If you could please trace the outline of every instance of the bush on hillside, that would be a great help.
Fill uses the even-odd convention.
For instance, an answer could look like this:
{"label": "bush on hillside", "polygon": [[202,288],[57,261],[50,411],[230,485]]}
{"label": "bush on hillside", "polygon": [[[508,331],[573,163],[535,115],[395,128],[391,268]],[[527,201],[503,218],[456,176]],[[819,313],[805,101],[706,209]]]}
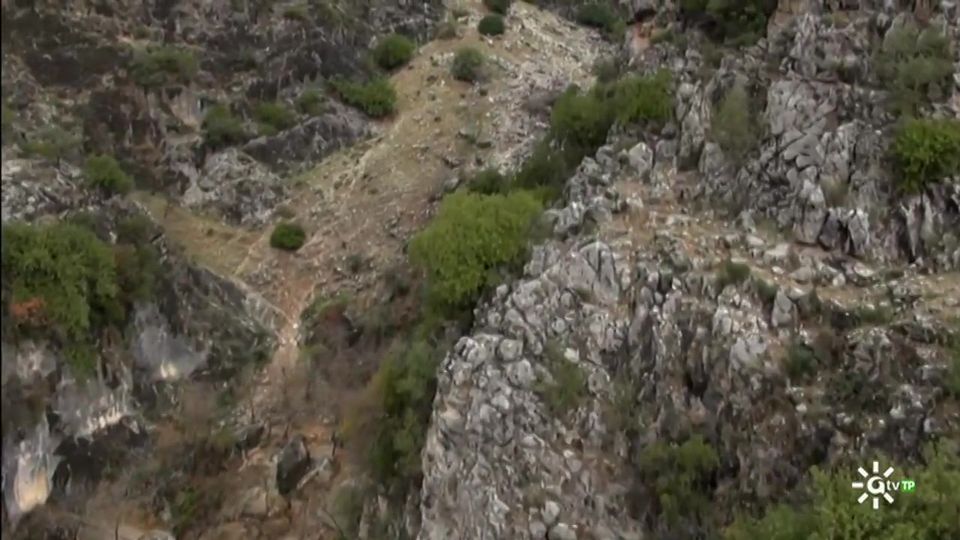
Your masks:
{"label": "bush on hillside", "polygon": [[373,50],[373,58],[380,67],[385,70],[393,70],[407,64],[411,59],[415,51],[416,47],[413,41],[407,37],[399,34],[390,34],[380,41]]}
{"label": "bush on hillside", "polygon": [[541,211],[541,204],[527,192],[518,191],[505,195],[482,195],[458,191],[444,199],[436,216],[428,226],[414,237],[410,244],[410,261],[426,273],[429,305],[438,313],[454,313],[473,304],[486,287],[497,282],[496,272],[503,267],[510,268],[521,264],[527,248],[527,240],[533,223]]}
{"label": "bush on hillside", "polygon": [[686,24],[700,26],[712,40],[735,45],[744,45],[753,43],[766,33],[767,20],[777,6],[776,0],[734,0],[727,2],[717,2],[706,0],[680,0],[680,13]]}
{"label": "bush on hillside", "polygon": [[587,377],[580,365],[569,360],[564,357],[563,350],[557,343],[548,342],[544,348],[544,355],[551,377],[549,381],[542,381],[535,387],[551,414],[555,417],[562,418],[577,408],[589,394],[587,384]]}
{"label": "bush on hillside", "polygon": [[870,504],[860,504],[852,494],[851,482],[860,478],[854,473],[855,465],[841,472],[831,472],[813,468],[812,473],[812,489],[801,491],[805,504],[781,504],[770,507],[760,519],[742,516],[725,531],[724,540],[751,540],[761,538],[779,540],[818,538],[893,538],[903,540],[929,540],[960,537],[960,522],[956,518],[960,502],[960,458],[954,442],[943,441],[938,444],[927,447],[924,452],[924,465],[904,472],[902,478],[911,478],[916,483],[916,490],[910,493],[895,494],[895,504],[887,505],[880,511],[874,510]]}
{"label": "bush on hillside", "polygon": [[906,115],[916,114],[922,104],[942,99],[947,95],[952,84],[953,60],[949,39],[935,28],[929,28],[921,31],[912,22],[889,31],[875,57],[876,72],[880,81],[889,85],[891,92],[891,105],[896,112]]}
{"label": "bush on hillside", "polygon": [[692,522],[702,528],[709,523],[710,497],[710,480],[720,463],[716,451],[701,436],[695,436],[680,444],[673,444],[662,441],[655,442],[640,451],[636,461],[640,482],[654,498],[642,502],[652,506],[653,513],[663,518],[668,527],[678,526],[682,521]]}
{"label": "bush on hillside", "polygon": [[609,39],[619,39],[625,28],[625,23],[610,3],[604,2],[591,2],[581,5],[576,12],[576,21],[583,25],[601,30]]}
{"label": "bush on hillside", "polygon": [[568,162],[578,161],[603,144],[614,119],[614,112],[609,103],[599,97],[594,93],[581,93],[577,88],[571,88],[558,98],[554,105],[551,115],[551,134],[561,145],[566,153],[574,156]]}
{"label": "bush on hillside", "polygon": [[421,474],[421,454],[431,413],[436,384],[435,370],[439,362],[439,353],[425,341],[416,340],[403,350],[392,353],[381,365],[371,384],[377,411],[375,424],[371,428],[376,432],[369,454],[372,472],[377,481],[388,486],[406,483],[416,484]]}
{"label": "bush on hillside", "polygon": [[74,156],[81,143],[80,137],[58,126],[47,126],[31,136],[20,145],[27,155],[37,155],[59,164],[60,160]]}
{"label": "bush on hillside", "polygon": [[508,193],[510,186],[510,181],[495,168],[488,168],[479,172],[468,182],[467,187],[471,192],[487,195],[501,194]]}
{"label": "bush on hillside", "polygon": [[455,39],[458,35],[458,22],[454,19],[449,19],[438,23],[434,31],[434,38],[441,40],[446,40]]}
{"label": "bush on hillside", "polygon": [[113,156],[103,155],[89,157],[86,161],[84,169],[84,176],[87,183],[94,188],[99,189],[109,194],[117,193],[122,194],[128,193],[133,188],[133,181],[121,168]]}
{"label": "bush on hillside", "polygon": [[478,24],[478,31],[481,35],[494,36],[503,34],[505,31],[505,24],[502,16],[494,14],[490,14],[482,18]]}
{"label": "bush on hillside", "polygon": [[390,115],[395,111],[397,98],[396,92],[389,80],[385,78],[378,78],[366,83],[353,82],[340,78],[335,78],[332,82],[332,86],[340,98],[346,103],[362,111],[372,118],[382,118]]}
{"label": "bush on hillside", "polygon": [[612,106],[616,113],[616,120],[621,124],[630,124],[640,122],[647,123],[653,126],[661,126],[671,119],[673,115],[674,103],[673,79],[671,73],[665,69],[661,69],[652,75],[644,76],[631,76],[621,79],[611,86],[601,87],[600,91],[612,94]]}
{"label": "bush on hillside", "polygon": [[256,105],[253,112],[253,115],[259,126],[261,135],[265,135],[270,136],[293,126],[296,122],[296,115],[294,111],[281,102],[263,102]]}
{"label": "bush on hillside", "polygon": [[155,87],[172,84],[187,84],[195,77],[199,69],[199,64],[192,51],[170,46],[160,46],[137,50],[134,54],[130,70],[130,74],[134,81],[145,87]]}
{"label": "bush on hillside", "polygon": [[713,138],[734,163],[742,163],[746,157],[759,143],[758,128],[751,108],[749,96],[741,84],[736,84],[727,93],[716,107],[711,124],[711,133]]}
{"label": "bush on hillside", "polygon": [[960,175],[960,121],[953,119],[936,120],[932,119],[909,119],[900,127],[892,147],[892,153],[898,169],[898,185],[904,192],[913,193],[921,191],[929,184],[939,181],[949,176]]}
{"label": "bush on hillside", "polygon": [[306,233],[301,225],[294,223],[281,223],[276,226],[271,234],[270,241],[271,247],[288,251],[296,251],[303,245],[306,239]]}
{"label": "bush on hillside", "polygon": [[297,100],[297,109],[302,113],[311,116],[320,116],[325,110],[323,96],[319,90],[311,88],[304,91]]}
{"label": "bush on hillside", "polygon": [[567,178],[572,169],[577,164],[568,164],[565,157],[551,146],[549,141],[542,141],[534,150],[530,157],[526,159],[515,175],[513,182],[519,188],[531,190],[543,188],[547,190],[545,199],[554,199],[560,195]]}
{"label": "bush on hillside", "polygon": [[475,48],[469,47],[462,47],[456,51],[451,68],[451,72],[455,79],[467,82],[477,82],[483,79],[485,75],[484,72],[485,59],[483,54]]}
{"label": "bush on hillside", "polygon": [[203,122],[203,126],[205,141],[210,145],[214,147],[225,145],[241,143],[248,137],[242,121],[233,115],[232,111],[227,107],[223,105],[214,105],[206,114]]}
{"label": "bush on hillside", "polygon": [[502,15],[506,15],[509,9],[512,0],[483,0],[483,3],[486,8],[495,13]]}

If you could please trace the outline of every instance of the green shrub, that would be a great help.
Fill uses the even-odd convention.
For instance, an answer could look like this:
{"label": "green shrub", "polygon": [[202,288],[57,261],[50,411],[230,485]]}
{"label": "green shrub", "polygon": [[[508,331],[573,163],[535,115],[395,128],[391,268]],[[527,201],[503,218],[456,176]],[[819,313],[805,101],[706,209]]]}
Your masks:
{"label": "green shrub", "polygon": [[306,239],[306,234],[303,228],[299,224],[293,223],[281,223],[276,226],[271,234],[270,241],[270,245],[275,248],[290,251],[296,251],[303,245]]}
{"label": "green shrub", "polygon": [[566,158],[559,152],[552,148],[548,140],[539,144],[531,155],[523,164],[514,177],[513,184],[520,188],[531,190],[545,187],[549,192],[547,198],[554,198],[560,195],[566,180],[575,164],[571,165],[565,162]]}
{"label": "green shrub", "polygon": [[738,263],[728,259],[722,263],[717,272],[717,283],[718,291],[721,291],[730,285],[736,285],[744,282],[751,275],[751,269],[749,265],[742,263]]}
{"label": "green shrub", "polygon": [[560,346],[553,342],[548,342],[544,349],[544,356],[552,379],[548,382],[540,382],[537,386],[538,393],[544,401],[552,415],[556,417],[563,417],[576,409],[588,395],[587,380],[585,373],[579,365],[566,359]]}
{"label": "green shrub", "polygon": [[484,72],[485,60],[484,55],[479,51],[471,47],[462,47],[456,51],[451,68],[451,72],[455,79],[468,82],[475,82],[479,81],[485,76]]}
{"label": "green shrub", "polygon": [[767,20],[776,8],[777,4],[776,0],[735,0],[724,2],[701,0],[681,0],[680,5],[681,18],[691,25],[700,25],[711,39],[735,46],[751,44],[766,33]]}
{"label": "green shrub", "polygon": [[745,89],[739,84],[735,84],[726,94],[715,109],[711,127],[711,133],[713,138],[720,146],[728,157],[735,163],[740,164],[757,145],[759,141],[757,124],[753,115],[749,97]]}
{"label": "green shrub", "polygon": [[855,465],[841,472],[827,472],[815,468],[811,471],[812,489],[801,489],[804,504],[773,505],[760,520],[741,516],[725,532],[725,540],[751,540],[761,538],[775,540],[816,539],[856,539],[891,538],[899,540],[930,540],[960,537],[960,521],[956,518],[960,503],[960,458],[954,442],[943,441],[924,450],[925,465],[902,473],[897,466],[897,473],[916,482],[916,490],[910,493],[895,493],[895,502],[875,511],[869,503],[859,504],[851,485],[852,481],[863,481],[855,472]]}
{"label": "green shrub", "polygon": [[485,287],[497,283],[496,271],[500,268],[521,265],[532,223],[540,215],[541,207],[538,201],[528,193],[520,191],[504,195],[484,195],[462,192],[454,193],[443,200],[436,216],[428,226],[414,237],[409,245],[411,262],[426,272],[429,304],[438,313],[454,313],[473,304]]}
{"label": "green shrub", "polygon": [[551,134],[562,146],[565,150],[575,155],[572,161],[578,161],[605,142],[607,133],[613,122],[614,112],[609,105],[592,93],[581,94],[576,88],[571,88],[556,100],[551,116]]}
{"label": "green shrub", "polygon": [[509,179],[504,176],[495,168],[487,168],[476,174],[467,184],[468,189],[472,192],[485,195],[504,194],[509,192],[510,184]]}
{"label": "green shrub", "polygon": [[80,138],[68,131],[58,126],[49,126],[42,129],[21,145],[22,148],[27,155],[36,155],[59,164],[60,160],[72,156],[80,145]]}
{"label": "green shrub", "polygon": [[324,103],[324,99],[320,91],[313,89],[307,89],[299,97],[297,101],[297,109],[302,113],[311,116],[320,116],[325,110]]}
{"label": "green shrub", "polygon": [[672,82],[672,75],[668,70],[662,69],[649,76],[632,76],[622,79],[612,86],[600,87],[600,91],[612,96],[613,101],[611,105],[616,112],[616,120],[622,124],[629,124],[637,122],[645,122],[656,126],[660,126],[672,118],[674,106]]}
{"label": "green shrub", "polygon": [[437,26],[434,33],[435,38],[441,40],[446,40],[455,39],[458,35],[458,25],[455,19],[441,21]]}
{"label": "green shrub", "polygon": [[382,69],[391,70],[398,68],[408,63],[411,59],[416,48],[414,42],[405,36],[398,34],[391,34],[382,39],[373,50],[373,57],[376,62]]}
{"label": "green shrub", "polygon": [[806,345],[802,340],[794,339],[790,344],[787,350],[786,365],[786,371],[790,378],[795,381],[801,381],[811,375],[816,371],[817,363],[817,356],[814,350]]}
{"label": "green shrub", "polygon": [[891,105],[896,112],[905,115],[916,114],[922,104],[942,99],[946,97],[952,84],[951,79],[953,72],[953,56],[948,38],[933,27],[921,31],[915,24],[908,23],[900,27],[892,30],[888,33],[875,57],[876,72],[879,80],[887,84],[891,92]]}
{"label": "green shrub", "polygon": [[497,35],[502,35],[505,31],[505,24],[502,16],[494,14],[490,14],[482,18],[478,24],[478,32],[482,35],[492,36]]}
{"label": "green shrub", "polygon": [[258,124],[261,135],[265,135],[270,136],[293,126],[296,122],[296,113],[281,102],[263,102],[256,105],[254,109],[254,117]]}
{"label": "green shrub", "polygon": [[483,0],[483,3],[486,8],[495,13],[502,15],[506,15],[509,9],[512,0]]}
{"label": "green shrub", "polygon": [[394,113],[396,106],[397,94],[389,80],[385,78],[377,78],[365,83],[352,82],[341,78],[337,78],[332,81],[333,88],[344,102],[359,109],[372,118],[382,118]]}
{"label": "green shrub", "polygon": [[113,256],[109,246],[101,241],[91,231],[72,224],[58,223],[53,225],[39,226],[12,224],[3,227],[3,261],[4,279],[12,284],[13,302],[21,302],[39,298],[42,302],[42,311],[51,322],[71,338],[85,338],[100,316],[116,299],[118,292]]}
{"label": "green shrub", "polygon": [[858,323],[868,325],[881,325],[889,323],[894,319],[895,314],[891,308],[881,305],[876,306],[861,306],[856,309],[854,314]]}
{"label": "green shrub", "polygon": [[625,24],[614,8],[609,3],[601,2],[591,2],[580,6],[576,12],[576,21],[586,26],[599,29],[610,39],[619,39],[625,28]]}
{"label": "green shrub", "polygon": [[598,58],[593,67],[592,72],[597,77],[597,82],[603,84],[612,82],[616,80],[620,77],[620,65],[615,57]]}
{"label": "green shrub", "polygon": [[214,105],[206,114],[203,122],[203,126],[205,141],[210,145],[216,147],[224,145],[241,143],[248,137],[242,121],[234,116],[228,107],[221,105]]}
{"label": "green shrub", "polygon": [[664,518],[669,526],[675,526],[682,520],[690,520],[701,524],[708,519],[710,507],[710,479],[719,465],[719,459],[715,450],[699,436],[695,436],[679,445],[660,441],[652,444],[640,451],[636,463],[640,481],[655,497],[653,501],[655,513]]}
{"label": "green shrub", "polygon": [[762,279],[755,279],[755,286],[759,297],[766,306],[772,305],[774,302],[779,289],[776,283],[770,283]]}
{"label": "green shrub", "polygon": [[305,4],[295,4],[285,8],[283,12],[283,17],[289,20],[300,22],[306,22],[310,20],[309,6]]}
{"label": "green shrub", "polygon": [[374,428],[376,432],[374,442],[369,453],[374,478],[382,484],[416,483],[421,473],[421,453],[431,413],[436,384],[436,370],[440,358],[438,352],[426,342],[417,340],[401,351],[395,351],[381,365],[371,384],[377,401],[378,416]]}
{"label": "green shrub", "polygon": [[162,46],[137,50],[134,54],[130,72],[131,76],[135,82],[142,86],[150,88],[172,84],[187,84],[194,78],[198,71],[199,65],[192,51],[169,46]]}
{"label": "green shrub", "polygon": [[960,175],[960,121],[953,119],[942,120],[920,119],[908,119],[899,129],[892,147],[892,154],[899,172],[898,185],[904,192],[915,193],[921,191],[929,184],[939,181],[949,176]]}
{"label": "green shrub", "polygon": [[120,167],[116,160],[111,156],[106,155],[90,156],[86,161],[84,169],[84,177],[89,185],[110,194],[117,193],[124,194],[129,192],[133,186],[133,181]]}

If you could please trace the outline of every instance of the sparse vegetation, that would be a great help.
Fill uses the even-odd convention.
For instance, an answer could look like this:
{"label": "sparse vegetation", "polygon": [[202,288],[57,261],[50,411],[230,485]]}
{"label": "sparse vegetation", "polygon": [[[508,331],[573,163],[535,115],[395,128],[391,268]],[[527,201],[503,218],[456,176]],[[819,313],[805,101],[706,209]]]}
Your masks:
{"label": "sparse vegetation", "polygon": [[898,169],[898,185],[905,193],[919,193],[928,185],[953,175],[960,175],[960,121],[953,119],[936,120],[928,119],[908,119],[899,129],[892,147],[892,153]]}
{"label": "sparse vegetation", "polygon": [[944,99],[948,94],[951,83],[950,79],[953,72],[953,55],[950,49],[950,40],[934,27],[921,30],[910,21],[890,31],[884,40],[875,56],[875,63],[878,80],[889,85],[892,109],[902,115],[915,115],[923,104]]}
{"label": "sparse vegetation", "polygon": [[719,458],[712,446],[699,436],[695,436],[680,444],[672,444],[661,440],[641,450],[636,460],[640,483],[651,496],[640,503],[649,506],[653,514],[663,518],[667,529],[678,526],[683,521],[691,522],[700,528],[708,525],[710,505],[711,479],[719,464]]}
{"label": "sparse vegetation", "polygon": [[458,191],[444,199],[436,216],[428,226],[414,237],[410,244],[410,261],[426,273],[429,305],[438,314],[452,314],[472,305],[487,286],[497,283],[497,269],[515,267],[521,263],[527,248],[527,241],[533,221],[539,216],[541,209],[539,202],[529,193],[519,191],[504,195],[482,195]]}
{"label": "sparse vegetation", "polygon": [[750,266],[744,263],[735,262],[728,259],[722,263],[717,271],[717,285],[718,291],[723,291],[728,285],[737,285],[744,282],[750,276],[751,272]]}
{"label": "sparse vegetation", "polygon": [[289,20],[300,22],[308,22],[310,19],[309,5],[305,4],[294,4],[285,8],[283,12],[283,17]]}
{"label": "sparse vegetation", "polygon": [[880,305],[874,306],[866,305],[858,307],[855,311],[854,315],[859,324],[870,325],[881,325],[890,323],[894,319],[895,313],[891,308],[885,305]]}
{"label": "sparse vegetation", "polygon": [[157,46],[135,51],[130,71],[130,75],[137,84],[149,88],[175,84],[188,84],[197,75],[199,64],[192,51],[170,46]]}
{"label": "sparse vegetation", "polygon": [[720,146],[728,157],[735,163],[740,164],[757,145],[759,141],[757,125],[746,89],[740,84],[735,84],[726,94],[714,110],[714,117],[711,125],[712,137]]}
{"label": "sparse vegetation", "polygon": [[396,92],[389,80],[385,78],[377,78],[365,83],[361,83],[350,81],[340,78],[335,78],[332,82],[332,86],[341,99],[346,103],[359,109],[372,118],[382,118],[390,115],[395,111],[397,98]]}
{"label": "sparse vegetation", "polygon": [[462,47],[456,51],[451,68],[451,72],[455,79],[467,82],[477,82],[483,79],[485,75],[485,56],[478,50],[471,47]]}
{"label": "sparse vegetation", "polygon": [[817,355],[814,350],[799,339],[794,339],[789,345],[787,351],[785,367],[788,375],[793,381],[801,381],[815,373],[817,366]]}
{"label": "sparse vegetation", "polygon": [[61,160],[72,156],[80,146],[80,138],[69,131],[58,126],[49,126],[42,129],[34,135],[28,138],[21,146],[26,154],[39,156],[59,164]]}
{"label": "sparse vegetation", "polygon": [[206,143],[211,146],[216,147],[243,142],[248,137],[242,121],[233,115],[232,111],[227,107],[223,105],[214,105],[206,114],[203,123],[204,134]]}
{"label": "sparse vegetation", "polygon": [[416,46],[412,40],[405,36],[398,34],[390,34],[381,40],[376,46],[373,51],[373,58],[380,67],[385,70],[393,70],[407,64],[413,56]]}
{"label": "sparse vegetation", "polygon": [[88,184],[109,194],[117,193],[122,194],[128,193],[133,188],[133,181],[120,167],[116,160],[111,156],[106,155],[90,156],[86,161],[84,169],[84,175]]}
{"label": "sparse vegetation", "polygon": [[551,414],[557,417],[563,417],[576,409],[588,395],[586,375],[579,365],[565,358],[562,347],[557,342],[548,342],[544,347],[544,357],[551,375],[551,381],[541,381],[537,386],[537,390]]}
{"label": "sparse vegetation", "polygon": [[424,341],[415,341],[408,346],[389,355],[378,371],[371,385],[381,416],[377,421],[375,439],[369,453],[372,471],[377,482],[388,484],[415,484],[420,476],[421,453],[428,425],[436,384],[435,371],[440,358],[438,352]]}
{"label": "sparse vegetation", "polygon": [[730,2],[711,2],[707,0],[680,0],[680,13],[686,24],[700,26],[712,40],[738,46],[751,44],[765,34],[767,20],[776,8],[777,4],[776,0],[741,0]]}
{"label": "sparse vegetation", "polygon": [[509,8],[512,0],[483,0],[484,6],[492,12],[501,15],[506,15],[509,10]]}
{"label": "sparse vegetation", "polygon": [[765,305],[772,305],[774,302],[779,289],[776,283],[771,283],[758,278],[755,281],[756,292]]}
{"label": "sparse vegetation", "polygon": [[483,17],[478,24],[478,31],[481,35],[494,36],[503,34],[505,31],[505,24],[502,16],[493,14]]}
{"label": "sparse vegetation", "polygon": [[256,105],[254,109],[254,117],[259,126],[260,134],[270,136],[293,126],[296,122],[296,113],[285,104],[281,102],[263,102]]}
{"label": "sparse vegetation", "polygon": [[296,251],[303,245],[306,239],[306,233],[301,225],[294,223],[285,222],[277,225],[271,234],[270,241],[271,247],[288,251]]}
{"label": "sparse vegetation", "polygon": [[596,76],[599,83],[604,84],[612,82],[620,77],[620,65],[615,57],[598,58],[593,67],[592,72]]}
{"label": "sparse vegetation", "polygon": [[960,399],[960,336],[953,338],[953,342],[949,346],[947,351],[948,359],[947,374],[946,372],[945,387],[947,393],[956,399]]}
{"label": "sparse vegetation", "polygon": [[299,97],[297,101],[297,108],[302,113],[311,116],[319,116],[325,111],[324,100],[323,96],[319,90],[311,88],[304,91]]}
{"label": "sparse vegetation", "polygon": [[625,23],[610,3],[597,1],[584,4],[577,8],[576,15],[577,22],[586,26],[601,30],[608,39],[615,40],[619,39],[625,30]]}
{"label": "sparse vegetation", "polygon": [[449,19],[439,23],[435,29],[434,35],[436,39],[445,40],[455,39],[458,35],[458,25],[455,19]]}

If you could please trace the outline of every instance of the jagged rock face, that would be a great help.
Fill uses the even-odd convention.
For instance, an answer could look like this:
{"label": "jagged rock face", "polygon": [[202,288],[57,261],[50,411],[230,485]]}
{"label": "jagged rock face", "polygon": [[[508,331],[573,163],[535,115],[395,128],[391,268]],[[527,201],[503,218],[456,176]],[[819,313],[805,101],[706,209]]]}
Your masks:
{"label": "jagged rock face", "polygon": [[[896,119],[887,109],[887,92],[876,89],[879,83],[871,51],[875,43],[903,24],[904,17],[887,3],[851,11],[833,12],[819,1],[794,7],[783,2],[772,20],[769,35],[756,46],[744,49],[741,58],[726,57],[713,75],[703,83],[700,74],[704,61],[696,51],[689,49],[683,57],[671,56],[660,47],[647,49],[631,60],[641,71],[669,65],[679,80],[677,117],[679,136],[678,156],[681,166],[695,168],[703,178],[696,190],[700,197],[736,208],[757,210],[784,228],[792,230],[799,241],[874,260],[919,262],[932,268],[954,268],[959,256],[954,238],[960,224],[956,179],[948,179],[918,195],[903,196],[896,191],[896,176],[887,157]],[[759,146],[740,167],[726,158],[711,136],[712,108],[736,79],[744,83],[755,92],[761,132]],[[952,5],[934,5],[932,23],[955,45],[960,34]],[[934,105],[934,114],[945,117],[960,117],[960,85],[954,84],[944,102]],[[954,79],[960,78],[960,53],[954,45],[957,61]],[[846,23],[827,22],[842,15]],[[777,73],[770,73],[769,65],[777,65]]]}
{"label": "jagged rock face", "polygon": [[[762,266],[790,265],[790,244],[771,246],[747,232],[728,239],[720,232],[690,234],[686,227],[709,229],[704,219],[671,213],[649,240],[576,240],[537,246],[521,280],[498,288],[494,297],[477,310],[475,330],[458,342],[439,368],[437,397],[423,455],[422,540],[448,538],[643,538],[663,526],[651,513],[652,495],[637,486],[639,455],[655,441],[682,441],[694,433],[703,434],[717,450],[721,470],[714,486],[721,512],[732,510],[740,501],[782,496],[802,479],[810,467],[868,447],[881,450],[898,460],[916,454],[925,439],[956,429],[960,421],[938,398],[941,392],[928,337],[947,328],[928,321],[920,334],[897,327],[852,327],[838,323],[850,315],[847,307],[830,303],[825,318],[838,328],[832,365],[821,366],[816,382],[799,383],[788,374],[784,351],[797,329],[810,326],[809,285],[783,285],[766,305],[747,285],[721,284],[714,265],[723,256],[720,244],[740,245]],[[587,177],[614,193],[625,184],[650,182],[629,166],[632,161],[646,172],[645,149],[626,149],[616,160],[610,145],[586,160],[567,188],[573,193],[590,189]],[[551,362],[572,362],[583,372],[587,397],[573,410],[561,415],[549,407],[541,388],[553,379]],[[876,273],[856,263],[832,274],[834,282],[876,284]],[[602,231],[637,209],[631,204],[607,206],[598,222]],[[637,410],[626,423],[610,408],[624,405],[614,397],[625,387]],[[659,165],[664,182],[677,176],[675,159],[663,159]]]}
{"label": "jagged rock face", "polygon": [[[320,87],[333,76],[368,77],[367,50],[376,37],[395,31],[423,39],[443,11],[440,1],[379,0],[306,4],[305,21],[288,13],[296,7],[262,0],[201,2],[193,0],[180,2],[131,0],[120,2],[14,2],[4,5],[4,96],[17,116],[18,137],[30,139],[40,127],[74,125],[81,129],[85,153],[110,154],[125,162],[140,184],[183,196],[187,205],[198,205],[198,199],[218,200],[226,194],[223,215],[231,222],[260,225],[280,199],[275,189],[233,183],[199,191],[213,193],[208,197],[197,193],[197,182],[208,184],[222,179],[203,170],[216,150],[204,142],[202,122],[212,103],[229,104],[244,122],[248,136],[257,130],[252,118],[256,102],[282,100],[290,106],[307,87]],[[332,104],[321,115],[298,114],[296,125],[281,133],[251,141],[243,150],[277,173],[305,168],[370,133],[366,120],[354,111]],[[139,41],[190,50],[197,63],[197,73],[188,81],[168,82],[156,88],[142,88],[134,78],[135,51],[120,35],[137,36]]]}

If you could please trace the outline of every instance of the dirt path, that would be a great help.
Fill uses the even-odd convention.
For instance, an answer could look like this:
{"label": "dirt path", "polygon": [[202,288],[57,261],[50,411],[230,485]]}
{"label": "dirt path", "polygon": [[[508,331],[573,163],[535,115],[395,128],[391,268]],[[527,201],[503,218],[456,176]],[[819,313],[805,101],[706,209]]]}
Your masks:
{"label": "dirt path", "polygon": [[[590,85],[594,61],[609,48],[596,32],[577,26],[521,1],[512,4],[505,35],[491,40],[477,35],[476,25],[485,12],[479,0],[450,2],[469,13],[459,21],[459,37],[423,44],[410,64],[391,77],[398,94],[397,115],[377,124],[377,136],[329,156],[315,169],[297,177],[291,198],[285,203],[308,232],[307,243],[294,254],[269,247],[270,226],[260,231],[241,230],[181,208],[166,208],[166,202],[143,194],[138,195],[174,242],[182,246],[196,262],[244,283],[283,314],[277,329],[278,346],[270,362],[255,379],[251,409],[271,427],[266,442],[245,457],[244,467],[231,482],[238,485],[262,485],[277,451],[290,431],[304,433],[313,455],[330,454],[329,438],[336,421],[322,395],[309,404],[290,402],[300,356],[300,316],[316,298],[329,298],[345,292],[360,306],[376,302],[377,286],[383,274],[404,261],[403,248],[409,237],[423,226],[433,210],[430,202],[449,179],[486,166],[513,167],[545,130],[547,118],[536,117],[526,105],[528,97],[540,91],[560,91],[569,84]],[[452,79],[449,70],[454,51],[468,44],[487,54],[490,80],[479,87]],[[289,415],[290,408],[302,409],[296,419]],[[336,387],[337,381],[322,381],[326,388]]]}

